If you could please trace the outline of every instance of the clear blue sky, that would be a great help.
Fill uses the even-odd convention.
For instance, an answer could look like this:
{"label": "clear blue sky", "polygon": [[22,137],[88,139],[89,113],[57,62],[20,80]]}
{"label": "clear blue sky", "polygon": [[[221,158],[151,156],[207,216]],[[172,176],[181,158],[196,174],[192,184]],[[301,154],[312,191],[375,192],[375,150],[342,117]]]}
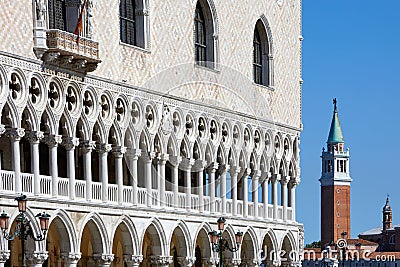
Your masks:
{"label": "clear blue sky", "polygon": [[318,180],[321,172],[321,150],[326,143],[333,110],[332,98],[338,98],[338,108],[346,147],[350,148],[351,159],[350,163],[351,175],[353,179],[351,198],[351,236],[355,237],[362,231],[381,225],[381,212],[387,194],[390,194],[394,223],[400,224],[400,109],[399,105],[400,95],[400,1],[344,0],[327,1],[323,0],[303,0],[303,80],[303,118],[304,130],[301,137],[301,182],[297,196],[297,219],[305,225],[305,243],[320,239],[320,188]]}

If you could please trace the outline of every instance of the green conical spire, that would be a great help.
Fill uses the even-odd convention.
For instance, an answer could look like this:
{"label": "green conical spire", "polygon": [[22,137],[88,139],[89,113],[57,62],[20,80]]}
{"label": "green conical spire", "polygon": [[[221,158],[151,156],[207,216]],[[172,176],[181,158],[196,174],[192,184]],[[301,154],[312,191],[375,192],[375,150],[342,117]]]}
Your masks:
{"label": "green conical spire", "polygon": [[334,114],[332,120],[331,126],[327,143],[335,144],[338,143],[344,143],[344,140],[340,124],[337,108],[337,102],[336,97],[333,101],[334,105]]}

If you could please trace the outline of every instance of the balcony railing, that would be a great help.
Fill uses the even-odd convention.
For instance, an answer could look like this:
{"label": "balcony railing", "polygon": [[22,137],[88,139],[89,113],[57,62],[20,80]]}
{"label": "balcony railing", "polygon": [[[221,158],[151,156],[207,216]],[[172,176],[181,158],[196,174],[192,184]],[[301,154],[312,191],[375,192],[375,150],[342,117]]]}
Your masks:
{"label": "balcony railing", "polygon": [[[122,203],[119,203],[119,189],[117,184],[108,184],[107,189],[107,200],[102,199],[102,183],[98,182],[91,182],[91,195],[87,197],[87,182],[83,180],[75,180],[75,196],[69,196],[69,186],[70,180],[67,178],[56,178],[58,193],[57,198],[62,200],[73,199],[81,201],[89,198],[92,203],[107,201],[111,204],[116,203],[128,206],[134,204],[134,194],[132,186],[123,186],[122,191]],[[263,202],[257,204],[258,213],[257,218],[254,216],[255,207],[253,202],[248,201],[248,215],[243,214],[244,208],[244,204],[242,200],[236,200],[236,216],[245,217],[252,219],[271,219],[284,220],[284,210],[283,206],[277,206],[277,218],[273,218],[274,214],[274,206],[269,203],[265,210]],[[170,191],[165,191],[165,203],[160,203],[159,191],[156,189],[151,189],[151,208],[158,208],[162,206],[168,209],[187,211],[186,200],[186,193],[179,192],[177,196],[177,204],[174,203],[175,199],[174,193]],[[222,212],[222,199],[215,196],[215,202],[211,203],[209,196],[203,196],[203,205],[198,195],[192,194],[190,200],[190,212],[196,212],[211,213],[212,210],[217,214]],[[8,171],[0,170],[0,193],[10,193],[14,194],[15,174],[13,171]],[[40,175],[40,183],[39,195],[45,198],[47,197],[52,198],[53,179],[49,176]],[[28,195],[34,196],[34,174],[22,173],[20,175],[23,192]],[[137,200],[136,205],[144,207],[147,206],[147,189],[138,187],[137,190]],[[233,209],[234,205],[232,199],[226,199],[226,215],[233,215]],[[294,221],[292,207],[287,207],[286,212],[286,221]],[[212,209],[212,205],[214,205],[214,209]]]}
{"label": "balcony railing", "polygon": [[89,72],[93,71],[97,68],[97,64],[101,62],[99,58],[99,44],[93,40],[78,36],[74,34],[56,29],[51,29],[46,31],[46,38],[47,50],[43,57],[43,60],[48,63],[61,65],[62,67]]}

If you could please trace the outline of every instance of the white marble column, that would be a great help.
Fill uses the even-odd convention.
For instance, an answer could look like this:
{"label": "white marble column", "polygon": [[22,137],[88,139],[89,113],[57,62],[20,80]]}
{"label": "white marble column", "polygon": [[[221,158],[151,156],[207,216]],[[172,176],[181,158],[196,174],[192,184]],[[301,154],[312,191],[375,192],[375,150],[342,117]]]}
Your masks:
{"label": "white marble column", "polygon": [[184,190],[186,195],[185,198],[185,207],[188,211],[191,210],[191,173],[192,167],[195,161],[194,159],[183,159],[180,165],[181,167],[184,171],[184,186],[185,186]]}
{"label": "white marble column", "polygon": [[222,164],[219,169],[220,175],[220,181],[221,179],[220,188],[221,206],[221,212],[222,214],[226,214],[226,201],[227,203],[226,197],[227,193],[226,182],[227,177],[226,176],[230,168],[230,165],[226,164]]}
{"label": "white marble column", "polygon": [[157,176],[158,182],[159,198],[158,200],[159,206],[164,207],[165,207],[166,202],[165,195],[166,188],[165,183],[166,183],[165,176],[165,167],[166,163],[169,159],[169,155],[167,154],[162,154],[164,155],[159,155],[158,160]]}
{"label": "white marble column", "polygon": [[251,169],[250,168],[246,168],[244,171],[242,179],[243,179],[243,184],[242,182],[243,188],[243,217],[247,217],[248,215],[248,191],[249,193],[248,186],[248,176],[250,175],[251,171]]}
{"label": "white marble column", "polygon": [[215,213],[215,208],[216,202],[215,197],[216,199],[215,180],[215,175],[216,171],[218,168],[218,163],[211,163],[208,169],[209,178],[209,182],[208,187],[209,187],[210,205],[210,211],[211,213]]}
{"label": "white marble column", "polygon": [[31,171],[33,174],[33,187],[34,195],[39,195],[40,193],[40,178],[39,159],[40,161],[39,154],[39,145],[40,141],[44,136],[43,132],[39,131],[31,131],[27,136],[31,146],[30,145],[31,151]]}
{"label": "white marble column", "polygon": [[282,177],[281,182],[281,203],[283,207],[283,220],[286,221],[287,219],[287,212],[288,202],[287,203],[288,196],[287,198],[288,190],[288,185],[287,187],[290,177],[288,176],[284,176],[286,177]]}
{"label": "white marble column", "polygon": [[13,128],[8,130],[6,134],[10,139],[11,143],[12,155],[12,165],[14,172],[14,189],[16,193],[22,193],[22,183],[21,176],[20,155],[20,142],[21,138],[25,135],[25,130],[22,128]]}
{"label": "white marble column", "polygon": [[273,209],[273,219],[276,220],[278,219],[278,183],[280,179],[280,175],[278,174],[273,174],[271,178],[272,187],[272,191]]}
{"label": "white marble column", "polygon": [[290,183],[290,206],[292,209],[292,221],[296,221],[296,186],[298,185],[299,181],[298,179],[292,179]]}
{"label": "white marble column", "polygon": [[144,164],[145,186],[146,184],[146,205],[149,207],[153,206],[152,205],[152,160],[153,160],[155,156],[154,152],[146,152],[142,151],[142,157]]}
{"label": "white marble column", "polygon": [[231,167],[230,171],[231,179],[231,189],[232,207],[232,215],[235,216],[237,215],[237,208],[238,190],[238,180],[237,178],[241,168],[234,166],[236,167]]}
{"label": "white marble column", "polygon": [[61,135],[50,135],[45,138],[45,143],[48,145],[49,149],[49,158],[50,174],[52,178],[52,197],[57,197],[58,195],[58,182],[59,178],[58,175],[57,150],[58,144],[62,143],[62,139]]}
{"label": "white marble column", "polygon": [[132,194],[132,204],[137,206],[138,202],[138,168],[137,170],[138,164],[138,159],[141,154],[141,150],[139,149],[129,149],[127,153],[129,170],[131,174]]}
{"label": "white marble column", "polygon": [[76,267],[78,262],[79,261],[81,257],[81,253],[62,253],[61,256],[61,258],[64,262],[64,266],[67,267]]}
{"label": "white marble column", "polygon": [[141,255],[124,255],[124,262],[126,263],[127,267],[138,267],[143,260],[143,256]]}
{"label": "white marble column", "polygon": [[122,205],[123,201],[123,157],[126,151],[126,147],[121,146],[113,148],[113,152],[115,161],[115,174],[117,185],[118,204]]}
{"label": "white marble column", "polygon": [[85,140],[87,141],[82,141],[80,146],[83,154],[84,175],[86,183],[86,196],[85,196],[87,201],[91,201],[92,199],[92,152],[94,148],[95,150],[95,142],[93,141],[89,141]]}
{"label": "white marble column", "polygon": [[178,181],[179,169],[178,170],[179,165],[182,160],[183,159],[179,156],[170,156],[169,159],[170,162],[173,167],[172,172],[173,193],[173,205],[177,210],[179,207],[179,200],[178,196],[179,190],[179,185]]}
{"label": "white marble column", "polygon": [[107,158],[108,154],[111,150],[111,145],[109,144],[101,144],[97,145],[96,150],[98,152],[99,158],[99,179],[102,184],[102,201],[107,203],[108,199],[108,167]]}
{"label": "white marble column", "polygon": [[204,212],[204,179],[203,175],[204,169],[207,165],[207,162],[203,160],[197,159],[199,160],[196,160],[194,165],[193,165],[192,169],[197,175],[197,179],[198,183],[197,184],[197,188],[196,193],[198,194],[199,204],[198,202],[198,207],[196,207],[200,212]]}
{"label": "white marble column", "polygon": [[94,254],[93,257],[94,260],[96,265],[94,266],[99,267],[106,267],[110,266],[114,259],[114,255],[112,254]]}
{"label": "white marble column", "polygon": [[254,217],[254,218],[258,218],[258,207],[259,201],[258,197],[259,193],[258,189],[259,187],[259,178],[261,175],[261,171],[259,171],[255,170],[252,175],[252,194],[254,213],[253,211]]}
{"label": "white marble column", "polygon": [[64,145],[67,152],[67,175],[69,179],[69,199],[71,200],[75,199],[75,147],[79,145],[79,139],[74,137],[65,137],[67,138],[63,138],[62,145]]}
{"label": "white marble column", "polygon": [[262,182],[263,194],[263,201],[264,207],[263,205],[264,211],[264,219],[267,219],[268,217],[268,212],[269,200],[268,202],[269,197],[268,193],[269,187],[269,182],[271,175],[268,173],[267,173],[264,178]]}

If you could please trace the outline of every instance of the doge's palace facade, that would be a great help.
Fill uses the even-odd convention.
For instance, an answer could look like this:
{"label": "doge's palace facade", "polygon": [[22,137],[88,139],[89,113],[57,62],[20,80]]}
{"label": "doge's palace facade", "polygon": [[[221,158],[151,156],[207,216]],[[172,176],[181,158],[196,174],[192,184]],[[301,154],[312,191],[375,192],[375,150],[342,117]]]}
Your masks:
{"label": "doge's palace facade", "polygon": [[[44,210],[50,214],[50,227],[45,240],[40,242],[28,241],[26,250],[29,266],[217,266],[218,254],[213,252],[207,234],[216,228],[217,218],[225,216],[227,223],[223,236],[231,246],[235,245],[235,232],[243,231],[243,241],[238,252],[225,251],[223,259],[226,266],[299,266],[303,244],[303,226],[296,221],[296,188],[300,181],[299,154],[299,138],[301,130],[301,0],[253,0],[249,1],[203,0],[20,0],[2,1],[0,21],[0,92],[0,206],[10,217],[10,230],[14,228],[18,212],[14,198],[23,192],[29,199],[27,215],[35,233],[41,232],[34,215]],[[0,266],[18,266],[21,261],[21,246],[19,241],[8,242],[0,236]]]}

